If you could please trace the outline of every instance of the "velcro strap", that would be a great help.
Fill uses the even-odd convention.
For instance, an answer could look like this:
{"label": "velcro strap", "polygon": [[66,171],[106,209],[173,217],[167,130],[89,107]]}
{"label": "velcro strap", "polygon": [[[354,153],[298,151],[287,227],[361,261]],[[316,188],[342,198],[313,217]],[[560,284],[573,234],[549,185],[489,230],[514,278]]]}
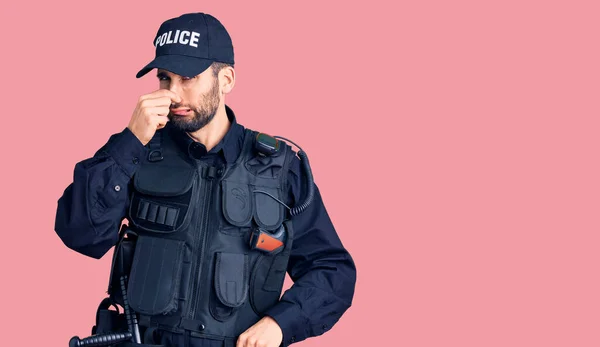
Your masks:
{"label": "velcro strap", "polygon": [[205,328],[204,324],[201,321],[192,319],[182,318],[179,326],[184,329],[187,330],[199,332],[203,331]]}
{"label": "velcro strap", "polygon": [[215,166],[211,166],[209,167],[202,167],[201,176],[202,178],[206,178],[211,179],[217,177],[217,169]]}
{"label": "velcro strap", "polygon": [[141,314],[139,320],[139,325],[146,327],[156,327],[162,325],[183,329],[196,332],[202,332],[205,327],[202,321],[185,318],[182,318],[170,316],[150,316]]}

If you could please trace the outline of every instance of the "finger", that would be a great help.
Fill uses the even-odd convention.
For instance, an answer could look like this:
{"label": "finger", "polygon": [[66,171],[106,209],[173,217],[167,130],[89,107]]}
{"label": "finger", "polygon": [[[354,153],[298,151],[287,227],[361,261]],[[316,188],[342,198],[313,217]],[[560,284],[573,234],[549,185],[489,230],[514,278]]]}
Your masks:
{"label": "finger", "polygon": [[244,333],[245,334],[240,335],[237,340],[236,345],[236,347],[246,347],[246,336],[248,336]]}
{"label": "finger", "polygon": [[140,106],[145,107],[165,106],[169,106],[172,104],[172,100],[169,97],[163,96],[160,97],[147,99],[140,101]]}
{"label": "finger", "polygon": [[147,108],[146,110],[147,114],[148,114],[152,116],[166,116],[168,115],[170,111],[169,107],[163,106],[158,106],[160,107],[155,107]]}
{"label": "finger", "polygon": [[172,101],[176,102],[180,102],[182,101],[180,96],[179,96],[175,93],[167,89],[160,89],[150,94],[151,95],[153,95],[149,98],[169,97]]}
{"label": "finger", "polygon": [[169,118],[166,116],[154,116],[157,122],[156,128],[157,130],[160,129],[164,128],[169,121]]}
{"label": "finger", "polygon": [[159,125],[164,125],[162,126],[166,125],[166,124],[169,120],[168,116],[156,116]]}

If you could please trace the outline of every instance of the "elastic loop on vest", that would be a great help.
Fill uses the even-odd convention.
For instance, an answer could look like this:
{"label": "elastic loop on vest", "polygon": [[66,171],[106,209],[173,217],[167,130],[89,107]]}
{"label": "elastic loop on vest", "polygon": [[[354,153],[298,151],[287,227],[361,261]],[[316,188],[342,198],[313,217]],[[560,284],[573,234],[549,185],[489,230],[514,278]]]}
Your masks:
{"label": "elastic loop on vest", "polygon": [[148,161],[153,162],[155,162],[160,161],[164,159],[162,155],[161,144],[161,131],[157,131],[148,144],[148,147],[150,151],[148,155]]}

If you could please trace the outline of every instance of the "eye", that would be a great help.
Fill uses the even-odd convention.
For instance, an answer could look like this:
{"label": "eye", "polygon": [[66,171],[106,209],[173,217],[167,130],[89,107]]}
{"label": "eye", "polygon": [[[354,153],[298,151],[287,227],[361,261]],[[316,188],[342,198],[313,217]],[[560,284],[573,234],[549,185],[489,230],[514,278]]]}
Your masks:
{"label": "eye", "polygon": [[169,79],[168,77],[161,75],[157,76],[158,80],[161,81],[168,81]]}

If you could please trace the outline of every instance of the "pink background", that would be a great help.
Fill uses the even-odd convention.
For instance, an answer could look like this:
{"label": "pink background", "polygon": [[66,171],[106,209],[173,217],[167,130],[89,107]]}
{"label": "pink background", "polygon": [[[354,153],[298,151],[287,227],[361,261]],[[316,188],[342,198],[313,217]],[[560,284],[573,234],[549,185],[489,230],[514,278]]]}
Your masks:
{"label": "pink background", "polygon": [[2,164],[2,330],[0,346],[66,346],[71,335],[87,336],[108,280],[110,255],[98,261],[68,250],[53,231],[56,202],[72,178],[74,163],[91,156],[113,134],[126,127],[138,97],[159,88],[153,73],[138,81],[133,75],[153,57],[152,40],[161,22],[186,12],[203,11],[217,16],[229,30],[235,44],[237,84],[227,101],[245,126],[293,139],[308,152],[318,186],[341,239],[356,261],[359,273],[354,304],[328,334],[296,344],[300,346],[600,346],[599,213],[600,199],[598,148],[600,59],[598,1],[434,1],[388,2],[371,0],[353,2],[219,1],[116,2],[59,1],[3,3],[0,10],[3,109]]}

